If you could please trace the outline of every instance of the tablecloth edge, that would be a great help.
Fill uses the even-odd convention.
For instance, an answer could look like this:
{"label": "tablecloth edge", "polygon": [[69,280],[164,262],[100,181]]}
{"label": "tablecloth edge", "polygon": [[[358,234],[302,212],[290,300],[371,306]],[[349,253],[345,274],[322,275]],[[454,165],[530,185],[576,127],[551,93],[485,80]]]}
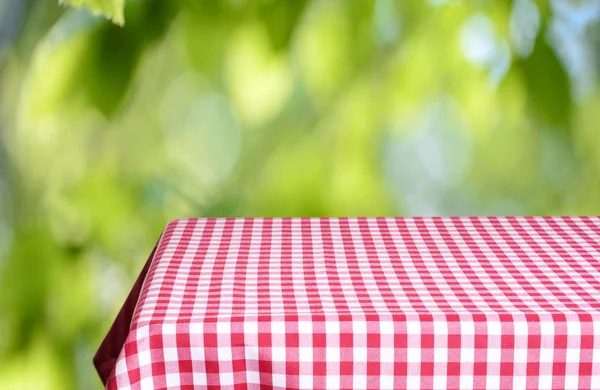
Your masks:
{"label": "tablecloth edge", "polygon": [[109,330],[100,345],[96,353],[93,358],[93,363],[100,378],[105,387],[116,363],[118,356],[124,345],[129,332],[131,323],[143,285],[163,235],[161,235],[146,262]]}

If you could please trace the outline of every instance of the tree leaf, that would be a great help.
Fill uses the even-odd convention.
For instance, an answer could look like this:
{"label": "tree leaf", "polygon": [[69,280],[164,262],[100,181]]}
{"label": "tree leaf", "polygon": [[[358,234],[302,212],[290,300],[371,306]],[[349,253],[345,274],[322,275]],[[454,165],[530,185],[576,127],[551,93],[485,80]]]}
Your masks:
{"label": "tree leaf", "polygon": [[83,6],[87,7],[95,13],[101,14],[120,26],[124,26],[124,12],[125,0],[59,0],[59,3],[78,7]]}

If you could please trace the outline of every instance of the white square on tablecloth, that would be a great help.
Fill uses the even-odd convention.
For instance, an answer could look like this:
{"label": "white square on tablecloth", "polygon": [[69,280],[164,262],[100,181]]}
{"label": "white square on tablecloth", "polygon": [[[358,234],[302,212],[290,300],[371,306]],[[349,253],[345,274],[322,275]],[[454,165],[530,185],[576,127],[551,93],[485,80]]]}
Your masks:
{"label": "white square on tablecloth", "polygon": [[420,335],[421,333],[421,324],[420,322],[412,321],[407,321],[406,324],[406,330],[408,335]]}
{"label": "white square on tablecloth", "polygon": [[172,388],[180,386],[180,378],[178,374],[167,374],[165,375],[166,383],[168,388]]}
{"label": "white square on tablecloth", "polygon": [[487,323],[487,331],[488,335],[500,335],[501,333],[501,325],[499,322],[493,321],[491,321]]}
{"label": "white square on tablecloth", "polygon": [[554,378],[550,375],[541,375],[539,376],[538,389],[552,389],[552,378]]}
{"label": "white square on tablecloth", "polygon": [[520,336],[528,335],[528,326],[526,322],[521,321],[518,321],[514,322],[514,335],[517,336],[522,335]]}
{"label": "white square on tablecloth", "polygon": [[540,322],[540,334],[543,335],[554,335],[554,323],[552,322]]}
{"label": "white square on tablecloth", "polygon": [[123,359],[119,359],[116,364],[115,369],[115,373],[118,377],[118,375],[126,373],[128,371],[126,363],[127,362]]}
{"label": "white square on tablecloth", "polygon": [[146,378],[142,378],[140,382],[140,389],[143,390],[151,390],[155,389],[154,383],[153,380],[155,378],[151,377],[144,377]]}
{"label": "white square on tablecloth", "polygon": [[513,384],[512,382],[513,389],[526,389],[527,380],[527,376],[525,375],[514,375],[513,378]]}
{"label": "white square on tablecloth", "polygon": [[567,329],[567,334],[570,336],[580,336],[581,334],[581,323],[578,321],[566,321]]}
{"label": "white square on tablecloth", "polygon": [[408,349],[407,347],[407,362],[412,363],[416,363],[421,362],[421,349],[419,348],[413,348],[409,347]]}
{"label": "white square on tablecloth", "polygon": [[178,361],[179,357],[178,356],[178,352],[177,348],[163,348],[164,361],[167,362],[174,361]]}
{"label": "white square on tablecloth", "polygon": [[438,347],[433,349],[434,353],[434,362],[436,363],[440,363],[447,362],[448,360],[448,352],[447,348]]}
{"label": "white square on tablecloth", "polygon": [[366,334],[367,332],[367,326],[365,322],[361,321],[354,321],[352,325],[352,327],[354,334]]}
{"label": "white square on tablecloth", "polygon": [[325,324],[327,334],[339,334],[340,332],[340,326],[339,322],[335,321],[327,321]]}
{"label": "white square on tablecloth", "polygon": [[541,348],[540,351],[539,362],[542,363],[552,363],[554,360],[554,353],[553,349],[547,348]]}
{"label": "white square on tablecloth", "polygon": [[566,363],[579,363],[581,359],[581,354],[579,350],[575,348],[571,348],[566,350],[566,357],[565,359]]}
{"label": "white square on tablecloth", "polygon": [[326,378],[326,388],[329,389],[336,389],[340,387],[340,377],[337,375],[328,375]]}
{"label": "white square on tablecloth", "polygon": [[447,379],[446,375],[434,375],[433,380],[433,388],[437,390],[440,389],[446,389],[447,387],[447,383],[446,379]]}
{"label": "white square on tablecloth", "polygon": [[194,386],[206,386],[207,384],[207,382],[206,373],[202,372],[194,372],[193,375],[193,382]]}
{"label": "white square on tablecloth", "polygon": [[253,335],[258,333],[258,325],[256,322],[248,321],[249,322],[244,322],[244,333]]}
{"label": "white square on tablecloth", "polygon": [[234,384],[234,378],[233,373],[229,372],[221,372],[219,375],[219,385],[222,386],[230,386]]}
{"label": "white square on tablecloth", "polygon": [[193,322],[189,324],[189,334],[192,335],[202,335],[204,332],[204,324],[201,322]]}
{"label": "white square on tablecloth", "polygon": [[339,362],[340,360],[340,349],[336,347],[330,347],[326,348],[326,360],[328,363]]}
{"label": "white square on tablecloth", "polygon": [[313,388],[313,377],[309,375],[300,375],[299,378],[299,387],[302,389],[308,389]]}
{"label": "white square on tablecloth", "polygon": [[219,361],[224,362],[231,362],[232,360],[232,351],[230,347],[218,347],[218,355]]}
{"label": "white square on tablecloth", "polygon": [[380,324],[380,332],[381,334],[390,335],[395,333],[394,328],[394,323],[389,321],[382,321]]}
{"label": "white square on tablecloth", "polygon": [[461,329],[460,330],[462,335],[474,335],[475,332],[474,327],[474,323],[471,321],[462,321],[460,325]]}
{"label": "white square on tablecloth", "polygon": [[216,328],[218,334],[224,335],[228,335],[231,334],[231,324],[228,322],[219,322]]}
{"label": "white square on tablecloth", "polygon": [[312,362],[313,360],[313,349],[310,347],[299,347],[299,362]]}
{"label": "white square on tablecloth", "polygon": [[390,390],[394,389],[394,376],[388,375],[382,375],[380,378],[380,389]]}
{"label": "white square on tablecloth", "polygon": [[176,334],[176,324],[172,323],[164,323],[162,326],[162,334],[165,335],[172,335]]}
{"label": "white square on tablecloth", "polygon": [[260,382],[260,376],[259,372],[252,370],[250,370],[246,372],[246,379],[249,385],[250,384],[259,384]]}
{"label": "white square on tablecloth", "polygon": [[299,321],[298,324],[298,332],[301,334],[312,334],[313,332],[313,326],[312,322],[308,321]]}
{"label": "white square on tablecloth", "polygon": [[151,364],[151,356],[150,351],[146,350],[145,350],[138,352],[138,359],[140,368]]}
{"label": "white square on tablecloth", "polygon": [[149,328],[148,326],[144,326],[142,327],[141,327],[137,330],[136,335],[137,340],[141,340],[149,336]]}
{"label": "white square on tablecloth", "polygon": [[448,327],[447,322],[443,321],[434,321],[433,323],[434,331],[434,335],[444,335],[448,334]]}
{"label": "white square on tablecloth", "polygon": [[366,362],[367,360],[367,348],[363,347],[355,347],[353,350],[354,361],[357,362]]}
{"label": "white square on tablecloth", "polygon": [[[500,386],[500,376],[496,374],[490,374],[488,370],[488,373],[486,377],[486,388],[489,389],[501,389]],[[515,388],[514,386],[513,384],[513,388]]]}
{"label": "white square on tablecloth", "polygon": [[567,389],[578,389],[579,387],[579,376],[577,375],[565,375],[564,388]]}
{"label": "white square on tablecloth", "polygon": [[272,361],[275,362],[285,362],[286,360],[286,348],[282,347],[274,347],[271,349],[272,355]]}
{"label": "white square on tablecloth", "polygon": [[488,348],[487,353],[487,361],[490,363],[499,363],[501,360],[501,349],[499,348]]}
{"label": "white square on tablecloth", "polygon": [[273,374],[272,377],[272,382],[273,386],[278,387],[285,388],[286,386],[286,375],[282,374]]}
{"label": "white square on tablecloth", "polygon": [[460,358],[461,362],[466,363],[471,363],[475,362],[475,349],[471,348],[462,348],[460,354],[461,352]]}
{"label": "white square on tablecloth", "polygon": [[246,360],[256,360],[256,362],[259,358],[259,347],[255,346],[246,346],[245,349]]}
{"label": "white square on tablecloth", "polygon": [[460,388],[463,389],[472,389],[473,387],[473,375],[461,374],[459,378],[460,384]]}
{"label": "white square on tablecloth", "polygon": [[285,323],[283,322],[272,322],[271,325],[271,330],[272,334],[284,334],[286,333],[285,328]]}
{"label": "white square on tablecloth", "polygon": [[394,353],[394,348],[388,348],[382,347],[380,350],[380,359],[382,363],[393,363],[395,358]]}
{"label": "white square on tablecloth", "polygon": [[353,377],[353,389],[366,389],[367,387],[367,379],[366,375],[362,375],[354,374]]}
{"label": "white square on tablecloth", "polygon": [[[597,375],[591,375],[591,389],[600,389],[600,375],[595,374]],[[600,355],[600,353],[596,352],[595,355]]]}
{"label": "white square on tablecloth", "polygon": [[406,377],[407,381],[407,390],[419,390],[421,389],[420,380],[421,382],[421,377],[416,375],[409,375]]}

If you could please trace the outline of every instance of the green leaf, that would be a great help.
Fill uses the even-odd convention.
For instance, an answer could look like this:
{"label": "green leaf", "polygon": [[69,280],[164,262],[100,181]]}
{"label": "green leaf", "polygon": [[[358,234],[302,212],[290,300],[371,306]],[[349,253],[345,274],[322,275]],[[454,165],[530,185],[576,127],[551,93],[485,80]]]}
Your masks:
{"label": "green leaf", "polygon": [[95,13],[101,14],[108,18],[120,26],[124,25],[124,10],[125,0],[59,0],[59,3],[62,3],[78,7],[83,6],[87,7]]}

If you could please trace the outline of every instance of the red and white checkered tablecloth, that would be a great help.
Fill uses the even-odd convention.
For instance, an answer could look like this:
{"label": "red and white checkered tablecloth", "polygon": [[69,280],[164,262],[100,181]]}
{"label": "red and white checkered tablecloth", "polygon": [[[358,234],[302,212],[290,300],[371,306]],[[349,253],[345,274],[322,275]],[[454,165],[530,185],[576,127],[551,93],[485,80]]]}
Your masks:
{"label": "red and white checkered tablecloth", "polygon": [[271,389],[295,388],[306,389],[600,389],[600,217],[436,217],[432,218],[366,218],[192,219],[174,221],[168,225],[94,360],[106,389],[200,389],[204,388]]}

